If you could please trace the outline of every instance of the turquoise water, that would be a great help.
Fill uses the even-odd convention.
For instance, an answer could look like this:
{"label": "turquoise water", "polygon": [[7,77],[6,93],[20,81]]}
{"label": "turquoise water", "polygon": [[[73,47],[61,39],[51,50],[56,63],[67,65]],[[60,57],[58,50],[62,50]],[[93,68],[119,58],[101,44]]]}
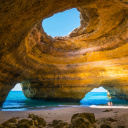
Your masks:
{"label": "turquoise water", "polygon": [[99,105],[106,106],[107,105],[108,107],[108,102],[112,102],[113,104],[113,106],[128,106],[128,101],[124,100],[113,99],[109,99],[107,96],[107,92],[90,92],[88,93],[87,93],[85,97],[80,101],[81,105],[85,105],[89,106],[94,105]]}
{"label": "turquoise water", "polygon": [[40,110],[57,109],[57,107],[62,107],[77,106],[81,106],[85,105],[83,106],[100,105],[107,105],[108,102],[113,102],[113,105],[121,105],[125,106],[128,105],[128,101],[122,100],[111,100],[107,98],[107,93],[105,92],[91,92],[87,93],[85,97],[79,102],[81,103],[64,102],[53,102],[47,101],[31,100],[26,98],[22,92],[23,91],[11,91],[6,99],[6,100],[3,105],[1,109],[3,111],[17,111],[34,110]]}

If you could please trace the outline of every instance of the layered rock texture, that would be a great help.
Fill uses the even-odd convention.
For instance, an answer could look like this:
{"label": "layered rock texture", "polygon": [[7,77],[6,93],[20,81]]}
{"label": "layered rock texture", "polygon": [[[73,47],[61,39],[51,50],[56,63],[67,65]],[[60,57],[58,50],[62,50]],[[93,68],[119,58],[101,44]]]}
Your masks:
{"label": "layered rock texture", "polygon": [[[3,103],[9,92],[15,85],[17,83],[22,83],[22,88],[26,97],[33,99],[58,100],[69,101],[79,101],[84,97],[86,93],[92,90],[93,88],[102,86],[108,90],[108,94],[110,98],[128,99],[128,0],[64,0],[63,1],[57,0],[33,0],[29,1],[25,0],[21,1],[13,0],[1,0],[0,3],[0,103]],[[45,33],[42,27],[42,21],[56,13],[64,11],[72,8],[77,8],[80,13],[81,25],[70,33],[70,34],[64,37],[57,37],[53,38]]]}

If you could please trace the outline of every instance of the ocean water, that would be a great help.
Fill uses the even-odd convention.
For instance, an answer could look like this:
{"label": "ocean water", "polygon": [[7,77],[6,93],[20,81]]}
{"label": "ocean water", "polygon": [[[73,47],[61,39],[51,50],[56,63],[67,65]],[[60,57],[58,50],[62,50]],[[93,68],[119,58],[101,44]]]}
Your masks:
{"label": "ocean water", "polygon": [[64,102],[54,102],[38,100],[31,100],[26,98],[22,92],[23,91],[11,91],[6,99],[6,100],[3,105],[1,109],[1,111],[18,111],[35,110],[43,110],[56,109],[65,107],[86,106],[97,105],[101,105],[105,106],[109,103],[107,102],[111,102],[114,104],[112,105],[120,106],[118,105],[128,106],[128,101],[122,100],[111,100],[107,98],[107,93],[105,92],[91,92],[87,93],[85,97],[79,102],[81,103]]}

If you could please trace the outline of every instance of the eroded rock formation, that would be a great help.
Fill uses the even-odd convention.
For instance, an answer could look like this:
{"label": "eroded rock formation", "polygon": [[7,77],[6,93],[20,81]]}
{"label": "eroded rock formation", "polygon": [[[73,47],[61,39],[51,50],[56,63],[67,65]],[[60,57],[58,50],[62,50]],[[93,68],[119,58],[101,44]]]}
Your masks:
{"label": "eroded rock formation", "polygon": [[[124,94],[123,99],[128,99],[128,49],[127,51],[128,43],[128,4],[127,0],[103,0],[105,1],[97,0],[64,0],[66,1],[52,0],[48,1],[44,0],[18,1],[14,0],[12,1],[0,0],[0,47],[1,48],[0,53],[1,60],[0,61],[0,103],[3,103],[10,90],[14,87],[16,83],[22,82],[22,86],[25,96],[32,99],[61,100],[65,100],[78,101],[82,99],[86,93],[90,91],[95,87],[103,86],[105,88],[109,90],[117,88],[119,94]],[[45,33],[41,25],[42,20],[58,12],[61,12],[71,8],[77,8],[80,12],[81,26],[72,31],[70,34],[64,37],[58,37],[52,38]],[[117,98],[121,97],[115,94]]]}

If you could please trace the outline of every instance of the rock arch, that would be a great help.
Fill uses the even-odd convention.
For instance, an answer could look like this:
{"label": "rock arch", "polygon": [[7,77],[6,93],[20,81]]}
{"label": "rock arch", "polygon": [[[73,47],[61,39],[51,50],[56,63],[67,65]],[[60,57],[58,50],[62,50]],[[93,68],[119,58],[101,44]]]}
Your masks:
{"label": "rock arch", "polygon": [[[92,87],[98,87],[103,81],[107,81],[107,83],[111,83],[115,81],[123,88],[127,88],[128,66],[128,59],[127,61],[128,52],[127,48],[128,44],[128,3],[120,0],[112,0],[108,1],[106,0],[102,1],[98,0],[65,0],[67,1],[51,0],[48,1],[44,0],[18,1],[8,1],[0,0],[0,16],[2,17],[0,26],[0,59],[0,103],[3,103],[8,93],[13,87],[17,83],[27,80],[31,83],[31,88],[34,88],[36,93],[39,87],[43,88],[45,93],[45,88],[49,88],[46,93],[52,88],[58,90],[55,88],[60,88],[61,96],[58,92],[56,95],[56,99],[73,99],[69,93],[74,95],[74,100],[79,100],[84,93],[88,92],[88,89]],[[70,33],[69,36],[52,38],[45,33],[42,28],[41,23],[43,19],[49,17],[58,12],[75,7],[80,11],[81,15],[81,26]],[[45,98],[50,100],[50,97],[53,97],[54,93],[52,92]],[[38,98],[38,93],[33,97],[34,98]],[[23,83],[23,91],[25,92],[24,86],[27,86]],[[66,97],[61,97],[63,93]],[[128,93],[128,90],[122,93]],[[114,83],[113,86],[117,86]],[[86,90],[86,92],[82,90]],[[31,92],[30,97],[31,99]]]}

